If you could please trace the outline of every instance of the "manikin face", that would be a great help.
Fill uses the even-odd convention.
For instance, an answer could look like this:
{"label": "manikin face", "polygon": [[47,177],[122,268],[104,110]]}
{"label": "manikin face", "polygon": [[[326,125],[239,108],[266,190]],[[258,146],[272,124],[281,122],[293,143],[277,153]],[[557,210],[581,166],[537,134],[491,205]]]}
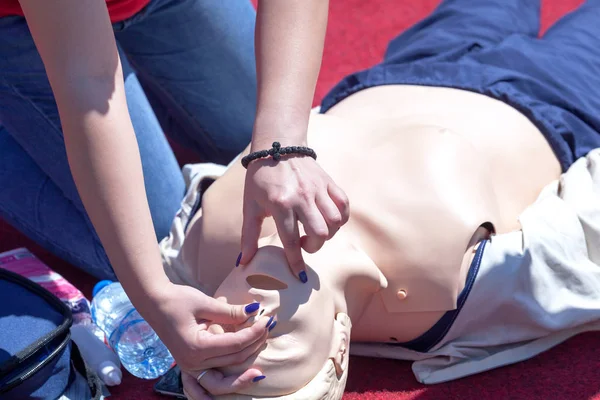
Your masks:
{"label": "manikin face", "polygon": [[268,245],[260,248],[253,260],[247,265],[235,268],[216,291],[215,297],[224,299],[231,304],[245,304],[259,301],[261,315],[274,316],[277,323],[276,327],[271,331],[265,347],[242,364],[222,369],[226,375],[240,373],[251,367],[259,368],[267,378],[258,384],[252,386],[240,393],[257,396],[278,396],[296,392],[314,378],[329,358],[335,358],[340,351],[344,352],[348,339],[336,326],[336,292],[308,264],[307,268],[308,282],[303,285],[289,270],[282,247],[275,245]]}

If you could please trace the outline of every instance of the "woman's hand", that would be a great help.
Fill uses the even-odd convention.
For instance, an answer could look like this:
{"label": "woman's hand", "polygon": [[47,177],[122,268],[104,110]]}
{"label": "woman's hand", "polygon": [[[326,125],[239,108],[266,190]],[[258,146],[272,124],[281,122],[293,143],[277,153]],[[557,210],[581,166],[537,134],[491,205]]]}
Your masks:
{"label": "woman's hand", "polygon": [[[215,332],[208,329],[211,322],[227,325],[238,325],[244,323],[259,310],[258,304],[248,305],[231,305],[207,296],[197,289],[187,286],[170,284],[150,300],[138,307],[170,351],[181,370],[185,382],[190,376],[194,379],[205,370],[242,363],[263,346],[268,334],[267,317],[259,318],[250,326],[234,332]],[[254,378],[261,375],[260,370],[250,369],[238,376],[225,377],[217,371],[211,370],[202,377],[202,384],[213,394],[231,393],[241,389],[240,385],[251,383]],[[193,396],[199,389],[189,389],[189,382],[187,387],[194,399],[203,399],[197,395]]]}
{"label": "woman's hand", "polygon": [[259,382],[255,377],[260,376],[260,372],[255,369],[249,369],[241,375],[226,377],[220,372],[216,370],[207,370],[205,374],[197,381],[198,376],[183,371],[181,375],[184,393],[188,400],[210,400],[214,399],[208,394],[217,395],[223,395],[237,393],[241,390]]}
{"label": "woman's hand", "polygon": [[[301,248],[312,254],[321,248],[325,241],[333,237],[340,227],[349,220],[349,204],[346,194],[312,158],[303,156],[285,156],[278,162],[271,159],[258,159],[249,164],[245,180],[242,237],[242,251],[241,264],[247,264],[255,254],[263,220],[271,215],[274,219],[280,238],[283,244],[287,260],[292,271],[301,281],[306,282],[305,264],[301,252]],[[298,223],[302,223],[306,235],[301,238]]]}

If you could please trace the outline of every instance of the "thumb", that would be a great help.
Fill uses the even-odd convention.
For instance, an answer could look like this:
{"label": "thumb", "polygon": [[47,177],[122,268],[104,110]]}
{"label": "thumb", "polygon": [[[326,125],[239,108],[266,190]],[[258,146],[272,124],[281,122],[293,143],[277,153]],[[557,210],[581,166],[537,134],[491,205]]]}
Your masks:
{"label": "thumb", "polygon": [[248,320],[250,316],[256,315],[260,307],[260,303],[252,303],[245,305],[231,305],[223,301],[218,300],[211,297],[207,297],[207,301],[201,317],[216,323],[223,324],[241,324]]}
{"label": "thumb", "polygon": [[264,215],[256,204],[252,204],[250,205],[244,205],[243,220],[241,240],[241,253],[239,257],[239,264],[244,265],[249,263],[254,256],[258,248],[258,241],[260,237],[261,230],[264,219]]}

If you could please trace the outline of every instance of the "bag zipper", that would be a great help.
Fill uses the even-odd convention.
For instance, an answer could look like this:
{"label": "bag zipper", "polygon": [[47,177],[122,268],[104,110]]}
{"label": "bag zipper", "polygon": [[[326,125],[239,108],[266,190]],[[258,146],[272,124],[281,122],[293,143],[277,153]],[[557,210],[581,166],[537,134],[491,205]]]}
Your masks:
{"label": "bag zipper", "polygon": [[[51,293],[36,283],[20,275],[2,268],[0,268],[0,279],[4,279],[19,285],[40,296],[63,315],[63,322],[54,330],[19,352],[12,357],[2,365],[0,365],[0,379],[6,376],[19,364],[24,362],[37,353],[40,349],[59,337],[66,335],[67,339],[58,347],[62,349],[67,344],[70,336],[69,330],[72,324],[72,315],[70,309],[59,299]],[[52,351],[40,365],[46,365],[59,351]],[[27,377],[32,375],[28,372]]]}

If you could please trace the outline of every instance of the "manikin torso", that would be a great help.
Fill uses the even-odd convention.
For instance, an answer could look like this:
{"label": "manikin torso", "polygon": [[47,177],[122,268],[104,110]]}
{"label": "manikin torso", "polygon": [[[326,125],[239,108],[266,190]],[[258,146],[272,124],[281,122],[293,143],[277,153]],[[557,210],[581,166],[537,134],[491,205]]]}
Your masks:
{"label": "manikin torso", "polygon": [[[352,340],[373,342],[408,341],[425,332],[447,311],[455,308],[457,295],[462,290],[475,247],[489,232],[480,225],[490,222],[498,233],[519,229],[518,215],[535,200],[542,187],[559,176],[560,167],[548,144],[535,126],[524,116],[504,103],[478,94],[454,89],[407,86],[384,86],[361,91],[347,98],[324,115],[311,116],[308,144],[318,153],[318,162],[350,198],[351,215],[340,236],[364,252],[387,279],[387,286],[370,297],[357,315],[348,312],[352,320]],[[236,162],[203,196],[202,211],[195,216],[188,230],[183,258],[189,268],[197,268],[202,281],[193,283],[212,295],[231,271],[240,248],[244,168]],[[311,255],[311,262],[325,266],[331,263],[331,251]],[[277,231],[269,218],[263,226],[262,236],[270,236]]]}

